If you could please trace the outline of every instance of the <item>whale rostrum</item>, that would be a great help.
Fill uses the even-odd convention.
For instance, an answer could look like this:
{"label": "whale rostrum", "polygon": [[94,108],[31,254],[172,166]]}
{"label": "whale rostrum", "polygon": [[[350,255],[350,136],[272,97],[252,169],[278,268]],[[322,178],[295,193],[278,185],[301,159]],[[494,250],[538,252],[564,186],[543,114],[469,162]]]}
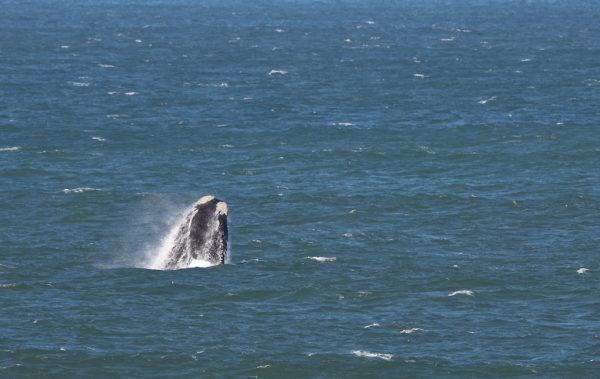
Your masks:
{"label": "whale rostrum", "polygon": [[196,262],[202,262],[209,265],[224,264],[227,258],[228,248],[228,229],[227,222],[228,208],[226,203],[212,196],[204,196],[198,200],[186,214],[179,225],[167,258],[163,263],[164,269],[176,269],[190,267],[194,267]]}

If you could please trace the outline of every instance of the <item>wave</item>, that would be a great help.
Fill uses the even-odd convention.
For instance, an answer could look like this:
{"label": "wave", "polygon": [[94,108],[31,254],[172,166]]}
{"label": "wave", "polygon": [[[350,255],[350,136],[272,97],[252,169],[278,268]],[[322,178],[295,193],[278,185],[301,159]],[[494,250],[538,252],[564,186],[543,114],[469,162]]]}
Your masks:
{"label": "wave", "polygon": [[13,151],[17,151],[22,149],[22,147],[18,146],[14,146],[12,147],[8,147],[0,148],[0,152]]}
{"label": "wave", "polygon": [[471,290],[460,290],[452,292],[447,296],[451,297],[449,296],[461,295],[474,296],[474,292]]}
{"label": "wave", "polygon": [[288,71],[280,70],[272,70],[266,75],[270,75],[269,76],[278,74],[280,75],[284,75],[288,74]]}
{"label": "wave", "polygon": [[99,190],[94,188],[88,187],[79,187],[81,188],[65,189],[62,192],[66,194],[76,193],[80,193],[90,191],[99,191]]}
{"label": "wave", "polygon": [[306,257],[306,259],[309,259],[321,262],[325,262],[334,261],[336,260],[336,257],[326,257],[316,256],[312,256],[310,257]]}
{"label": "wave", "polygon": [[356,356],[361,357],[374,358],[378,358],[386,360],[390,360],[394,357],[393,356],[392,354],[382,353],[374,353],[366,351],[356,350],[355,350],[351,352]]}
{"label": "wave", "polygon": [[410,334],[419,331],[423,331],[423,329],[421,328],[411,328],[409,329],[405,329],[400,331],[401,334]]}

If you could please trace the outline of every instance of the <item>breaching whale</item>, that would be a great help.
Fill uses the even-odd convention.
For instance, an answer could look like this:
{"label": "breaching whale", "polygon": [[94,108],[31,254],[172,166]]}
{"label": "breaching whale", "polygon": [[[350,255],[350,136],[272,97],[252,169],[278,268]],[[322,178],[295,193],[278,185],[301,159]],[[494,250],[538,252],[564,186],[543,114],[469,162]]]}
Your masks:
{"label": "breaching whale", "polygon": [[163,269],[175,269],[192,267],[198,262],[208,265],[224,264],[227,258],[228,246],[228,231],[227,222],[228,208],[226,203],[212,196],[204,196],[195,203],[190,211],[188,211],[177,229],[171,248],[166,258],[161,265]]}

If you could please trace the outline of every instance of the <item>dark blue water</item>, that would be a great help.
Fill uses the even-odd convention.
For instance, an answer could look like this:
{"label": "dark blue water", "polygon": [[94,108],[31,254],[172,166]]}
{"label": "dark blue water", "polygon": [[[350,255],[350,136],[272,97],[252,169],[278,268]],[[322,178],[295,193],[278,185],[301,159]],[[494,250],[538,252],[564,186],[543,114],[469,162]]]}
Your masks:
{"label": "dark blue water", "polygon": [[[596,1],[261,1],[39,1],[0,1],[0,377],[315,377],[492,376],[594,377],[600,369],[600,233],[600,114],[600,3]],[[166,271],[145,269],[187,207],[207,193],[229,203],[230,265]]]}

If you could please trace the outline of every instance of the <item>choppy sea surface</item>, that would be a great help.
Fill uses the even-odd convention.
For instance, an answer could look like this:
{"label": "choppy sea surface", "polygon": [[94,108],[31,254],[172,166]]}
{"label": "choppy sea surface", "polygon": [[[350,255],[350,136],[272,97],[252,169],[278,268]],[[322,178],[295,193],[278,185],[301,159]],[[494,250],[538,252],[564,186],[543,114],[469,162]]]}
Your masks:
{"label": "choppy sea surface", "polygon": [[[506,376],[592,377],[600,373],[600,116],[600,1],[284,1],[100,0],[68,1],[0,1],[0,17],[0,377],[375,377]],[[200,197],[211,193],[229,205],[230,263],[222,266],[161,271],[146,268],[183,212]]]}

